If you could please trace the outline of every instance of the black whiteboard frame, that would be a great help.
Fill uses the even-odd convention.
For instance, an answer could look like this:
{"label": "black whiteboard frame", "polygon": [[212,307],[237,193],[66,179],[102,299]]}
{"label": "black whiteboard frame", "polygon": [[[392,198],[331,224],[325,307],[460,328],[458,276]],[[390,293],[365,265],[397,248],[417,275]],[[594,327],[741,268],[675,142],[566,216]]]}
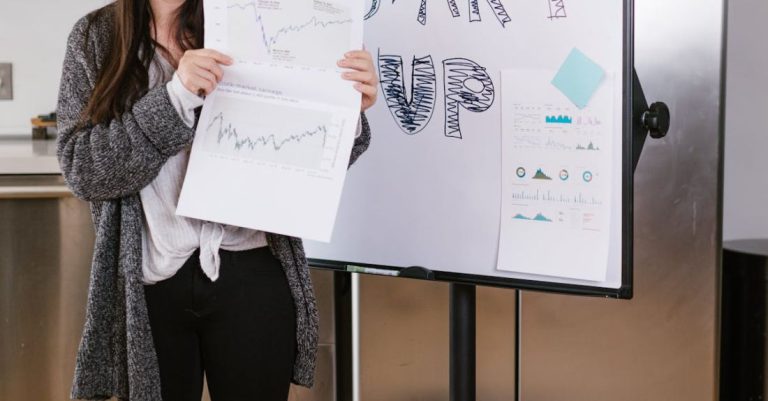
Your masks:
{"label": "black whiteboard frame", "polygon": [[[640,116],[634,106],[636,78],[634,72],[634,0],[624,0],[623,65],[622,81],[623,91],[622,114],[623,118],[622,127],[623,148],[622,173],[622,283],[619,289],[593,286],[556,283],[551,282],[449,272],[433,270],[427,279],[433,281],[478,285],[564,294],[626,299],[633,298],[634,174],[634,158],[636,154],[636,147],[641,147],[643,142],[637,143],[638,134],[644,139],[645,134],[640,132]],[[349,266],[369,268],[396,273],[408,268],[310,258],[308,263],[313,267],[337,271],[347,271]],[[406,278],[422,278],[409,275]]]}

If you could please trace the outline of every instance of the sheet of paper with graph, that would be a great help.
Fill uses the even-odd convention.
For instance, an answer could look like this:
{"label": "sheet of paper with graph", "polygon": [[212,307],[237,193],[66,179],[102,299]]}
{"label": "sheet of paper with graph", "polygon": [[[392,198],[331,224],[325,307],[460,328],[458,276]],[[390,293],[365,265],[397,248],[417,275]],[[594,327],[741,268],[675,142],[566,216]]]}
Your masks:
{"label": "sheet of paper with graph", "polygon": [[217,90],[206,98],[199,121],[187,171],[176,214],[198,219],[322,241],[330,240],[359,118],[360,96],[349,81],[343,81],[336,63],[349,50],[361,48],[363,36],[363,4],[358,0],[205,0],[206,33],[205,46],[232,56],[237,63],[225,69],[224,77]]}

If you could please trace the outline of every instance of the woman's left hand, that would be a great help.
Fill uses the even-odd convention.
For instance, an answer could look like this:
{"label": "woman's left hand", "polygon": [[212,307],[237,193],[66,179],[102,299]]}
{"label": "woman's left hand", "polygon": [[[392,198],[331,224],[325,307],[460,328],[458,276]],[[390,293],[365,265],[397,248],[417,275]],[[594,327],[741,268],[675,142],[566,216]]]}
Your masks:
{"label": "woman's left hand", "polygon": [[354,88],[363,94],[362,99],[361,111],[365,111],[375,104],[378,92],[378,79],[374,67],[371,54],[365,50],[360,50],[356,51],[351,51],[345,54],[343,59],[338,61],[338,66],[352,70],[344,72],[342,76],[345,80],[356,81]]}

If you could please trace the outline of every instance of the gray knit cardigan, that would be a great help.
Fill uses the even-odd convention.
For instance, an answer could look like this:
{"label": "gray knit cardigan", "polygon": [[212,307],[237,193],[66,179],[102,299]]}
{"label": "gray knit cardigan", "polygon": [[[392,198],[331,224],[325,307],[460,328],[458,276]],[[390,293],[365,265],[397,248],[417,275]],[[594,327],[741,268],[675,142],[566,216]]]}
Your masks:
{"label": "gray knit cardigan", "polygon": [[[150,90],[119,118],[103,124],[82,124],[82,112],[88,100],[105,57],[114,25],[113,8],[108,6],[80,19],[70,34],[63,68],[58,107],[58,156],[65,180],[76,196],[90,202],[96,235],[84,332],[79,348],[71,397],[77,399],[100,400],[114,397],[134,401],[160,401],[161,397],[158,365],[149,324],[141,277],[142,248],[141,243],[142,209],[138,192],[152,181],[168,158],[190,145],[195,131],[185,125],[170,102],[165,84]],[[267,238],[272,252],[281,262],[291,289],[296,309],[297,350],[292,381],[307,387],[313,386],[318,338],[318,312],[301,239],[268,233]],[[366,150],[370,141],[370,128],[363,114],[363,131],[355,141],[350,165]]]}

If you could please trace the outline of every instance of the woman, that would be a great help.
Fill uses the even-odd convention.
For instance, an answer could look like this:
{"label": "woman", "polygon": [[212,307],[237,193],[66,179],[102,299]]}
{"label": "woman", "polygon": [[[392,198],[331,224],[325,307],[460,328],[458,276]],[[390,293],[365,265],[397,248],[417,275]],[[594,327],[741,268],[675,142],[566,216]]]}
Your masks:
{"label": "woman", "polygon": [[[309,387],[313,382],[317,343],[317,309],[302,244],[299,239],[178,217],[174,213],[194,132],[195,110],[222,79],[222,65],[232,64],[231,58],[212,50],[200,49],[203,39],[202,0],[119,0],[79,20],[69,38],[59,98],[59,158],[66,181],[77,196],[91,202],[96,238],[85,328],[78,355],[72,398],[103,399],[114,397],[136,401],[171,401],[200,400],[204,372],[214,401],[241,400],[286,400],[290,382]],[[375,103],[377,81],[370,55],[364,51],[350,51],[338,64],[348,70],[343,74],[363,94],[362,112]],[[368,147],[371,134],[363,113],[350,164]]]}

